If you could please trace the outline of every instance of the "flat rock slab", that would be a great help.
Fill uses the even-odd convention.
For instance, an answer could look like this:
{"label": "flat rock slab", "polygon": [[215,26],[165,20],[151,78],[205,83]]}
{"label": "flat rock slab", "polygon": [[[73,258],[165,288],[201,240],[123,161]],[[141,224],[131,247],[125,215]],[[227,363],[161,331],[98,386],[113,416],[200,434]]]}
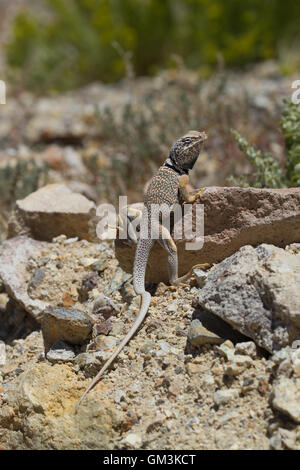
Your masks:
{"label": "flat rock slab", "polygon": [[[267,189],[228,187],[209,187],[202,193],[198,204],[204,204],[204,244],[201,250],[186,250],[186,242],[192,240],[181,239],[175,240],[178,249],[179,265],[179,275],[185,274],[194,264],[211,264],[219,262],[236,252],[239,248],[245,245],[257,246],[262,243],[268,243],[281,247],[296,242],[300,242],[300,188],[278,189]],[[168,281],[167,257],[165,250],[156,242],[151,251],[147,267],[146,279],[150,282]],[[117,257],[123,270],[132,273],[135,247],[130,245],[126,240],[116,240],[115,247]]]}
{"label": "flat rock slab", "polygon": [[51,241],[54,237],[64,234],[69,238],[76,237],[92,241],[95,240],[95,231],[93,227],[93,222],[95,215],[95,204],[84,196],[78,193],[74,193],[66,186],[62,184],[50,184],[32,193],[24,199],[16,201],[16,207],[11,216],[8,229],[8,237],[10,238],[20,234],[29,236],[35,239],[40,240]]}
{"label": "flat rock slab", "polygon": [[4,241],[0,248],[0,275],[7,293],[29,313],[36,318],[48,307],[48,304],[39,300],[35,300],[30,297],[27,292],[28,282],[28,275],[26,267],[29,258],[33,256],[48,245],[46,242],[36,241],[24,236],[14,238]]}
{"label": "flat rock slab", "polygon": [[195,306],[203,309],[219,317],[241,333],[251,338],[260,346],[271,352],[275,351],[300,339],[300,254],[294,254],[286,250],[271,245],[263,244],[256,248],[248,245],[241,248],[238,252],[224,260],[209,272],[205,285],[200,291],[194,303]]}

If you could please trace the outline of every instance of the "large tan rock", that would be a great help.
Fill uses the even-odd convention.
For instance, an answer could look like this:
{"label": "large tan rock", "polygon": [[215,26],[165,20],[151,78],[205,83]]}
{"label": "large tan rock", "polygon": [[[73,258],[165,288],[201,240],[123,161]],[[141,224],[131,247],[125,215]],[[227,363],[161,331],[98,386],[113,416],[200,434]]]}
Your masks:
{"label": "large tan rock", "polygon": [[81,239],[95,240],[95,232],[93,228],[93,221],[95,214],[95,204],[82,195],[77,193],[73,193],[68,187],[62,184],[50,184],[32,193],[24,199],[16,201],[16,207],[9,221],[8,236],[10,238],[20,235],[26,235],[38,240],[50,241],[55,237],[63,234],[69,237],[77,237]]}
{"label": "large tan rock", "polygon": [[[234,253],[241,247],[245,245],[257,246],[262,243],[268,243],[281,247],[296,242],[300,242],[300,188],[280,189],[267,189],[228,187],[208,187],[201,196],[199,203],[204,204],[204,244],[202,249],[197,251],[184,249],[187,240],[183,239],[176,240],[179,260],[179,275],[183,275],[195,264],[207,263],[211,264],[219,262]],[[147,267],[146,279],[150,282],[168,281],[167,260],[167,254],[158,243],[154,244],[150,255]],[[133,260],[136,247],[129,245],[125,240],[116,240],[116,255],[122,268],[128,272],[132,272]]]}

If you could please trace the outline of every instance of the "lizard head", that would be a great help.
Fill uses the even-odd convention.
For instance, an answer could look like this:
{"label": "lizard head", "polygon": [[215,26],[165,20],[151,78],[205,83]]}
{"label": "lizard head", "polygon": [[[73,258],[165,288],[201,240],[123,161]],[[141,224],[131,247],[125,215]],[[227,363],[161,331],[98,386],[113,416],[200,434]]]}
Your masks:
{"label": "lizard head", "polygon": [[190,131],[175,142],[171,148],[169,158],[171,159],[175,166],[186,171],[192,169],[198,157],[201,150],[202,144],[207,138],[207,134],[203,131]]}

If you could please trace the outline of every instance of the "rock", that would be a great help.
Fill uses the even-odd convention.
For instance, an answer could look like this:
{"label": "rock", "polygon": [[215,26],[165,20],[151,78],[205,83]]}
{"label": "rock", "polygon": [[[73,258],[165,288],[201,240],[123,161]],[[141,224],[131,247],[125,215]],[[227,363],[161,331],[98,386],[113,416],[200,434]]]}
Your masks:
{"label": "rock", "polygon": [[[300,437],[300,379],[298,376],[298,366],[300,359],[300,349],[292,349],[288,347],[276,352],[269,360],[272,366],[271,370],[273,378],[272,383],[272,387],[270,395],[270,402],[273,408],[284,415],[279,414],[277,418],[278,426],[270,427],[270,433],[273,433],[272,438],[276,439],[280,438],[287,448],[295,448],[299,447]],[[291,429],[295,429],[296,433],[290,433]],[[277,430],[279,425],[283,426]],[[294,426],[297,422],[297,427]]]}
{"label": "rock", "polygon": [[99,335],[108,335],[112,330],[112,321],[109,317],[109,319],[102,321],[97,322],[93,327],[93,334],[95,337]]}
{"label": "rock", "polygon": [[[236,252],[239,248],[245,245],[257,245],[263,243],[273,244],[280,247],[300,241],[300,188],[280,189],[267,189],[228,187],[208,187],[201,196],[200,203],[204,205],[204,244],[201,250],[186,250],[185,244],[187,240],[183,239],[176,240],[179,262],[179,275],[185,274],[196,264],[211,264],[219,262]],[[146,281],[157,283],[161,281],[168,283],[167,252],[156,242],[151,251],[147,268]],[[115,240],[116,255],[120,263],[120,267],[131,274],[135,250],[135,246],[129,246],[127,240]]]}
{"label": "rock", "polygon": [[220,263],[210,271],[205,285],[200,291],[194,304],[203,309],[219,317],[241,333],[251,338],[260,346],[271,352],[275,351],[300,338],[300,256],[292,254],[280,248],[264,244],[256,248],[249,246],[244,246],[236,253]]}
{"label": "rock", "polygon": [[8,233],[8,239],[20,234],[28,236],[38,240],[50,241],[59,235],[63,234],[69,237],[77,237],[91,241],[95,241],[95,233],[93,227],[93,220],[95,216],[95,204],[80,194],[74,193],[66,186],[62,184],[50,184],[32,193],[23,200],[18,200],[14,211],[9,222]]}
{"label": "rock", "polygon": [[245,342],[237,343],[235,347],[237,353],[244,355],[247,355],[254,359],[257,357],[257,349],[256,344],[252,341],[248,341],[250,342]]}
{"label": "rock", "polygon": [[43,335],[45,347],[45,352],[47,353],[51,346],[61,340],[74,344],[81,344],[85,342],[90,335],[92,328],[92,322],[82,311],[60,307],[58,308],[48,308],[43,314],[41,321]]}
{"label": "rock", "polygon": [[101,351],[107,351],[107,350],[111,352],[112,349],[116,347],[117,341],[117,339],[113,337],[109,336],[99,335],[96,339],[96,347]]}
{"label": "rock", "polygon": [[4,342],[2,341],[0,341],[0,367],[3,367],[6,363],[6,346]]}
{"label": "rock", "polygon": [[125,283],[127,281],[132,277],[132,275],[125,272],[122,269],[118,268],[115,273],[111,281],[110,286],[106,289],[104,293],[108,296],[115,292],[115,291],[119,291]]}
{"label": "rock", "polygon": [[193,270],[194,275],[197,283],[200,288],[202,288],[204,285],[206,281],[208,273],[201,269],[197,268]]}
{"label": "rock", "polygon": [[166,308],[166,312],[169,313],[174,313],[178,310],[178,306],[177,302],[171,302]]}
{"label": "rock", "polygon": [[279,381],[273,388],[272,392],[273,396],[272,403],[273,407],[280,411],[291,418],[291,419],[297,423],[300,423],[300,379],[296,379],[296,381],[294,381],[285,377],[281,377]]}
{"label": "rock", "polygon": [[253,362],[251,357],[246,355],[241,355],[235,354],[235,355],[232,360],[232,362],[236,364],[239,367],[247,368],[247,367],[251,366]]}
{"label": "rock", "polygon": [[45,276],[45,272],[43,269],[37,268],[34,272],[29,282],[28,286],[28,290],[35,289],[41,284]]}
{"label": "rock", "polygon": [[214,394],[214,401],[216,405],[221,406],[219,405],[224,405],[235,399],[239,398],[239,393],[237,389],[228,389],[224,390],[217,390]]}
{"label": "rock", "polygon": [[88,295],[89,291],[97,287],[97,286],[99,279],[98,272],[96,271],[92,271],[86,275],[82,280],[81,286],[79,292],[81,299],[81,301],[84,301],[88,299]]}
{"label": "rock", "polygon": [[[7,448],[30,449],[54,449],[58,450],[71,449],[113,449],[118,438],[118,428],[121,424],[120,414],[116,409],[112,400],[103,398],[103,388],[95,388],[89,395],[89,399],[84,401],[79,408],[78,413],[75,415],[75,406],[88,383],[87,381],[79,381],[76,375],[67,364],[54,364],[41,363],[33,365],[27,372],[21,373],[11,386],[9,394],[6,394],[5,405],[0,408],[0,429],[6,429],[1,435],[1,447]],[[21,436],[17,439],[18,429],[22,429]]]}
{"label": "rock", "polygon": [[168,392],[172,395],[176,396],[179,395],[183,388],[183,382],[181,377],[180,376],[176,376],[171,382],[169,387]]}
{"label": "rock", "polygon": [[103,365],[110,356],[111,354],[111,350],[107,350],[105,351],[99,351],[87,352],[79,354],[75,357],[74,362],[74,370],[78,370],[80,369],[84,371],[86,377],[94,377],[99,371]]}
{"label": "rock", "polygon": [[111,298],[102,294],[100,294],[95,300],[92,311],[96,316],[100,315],[107,319],[113,315],[114,315],[120,311],[119,307],[113,302]]}
{"label": "rock", "polygon": [[235,362],[233,360],[230,364],[225,367],[224,371],[224,375],[226,376],[230,376],[235,377],[242,373],[244,369]]}
{"label": "rock", "polygon": [[123,390],[119,389],[117,389],[114,393],[114,402],[119,404],[121,401],[126,399],[126,394]]}
{"label": "rock", "polygon": [[206,329],[198,319],[196,319],[191,322],[188,334],[188,339],[191,344],[196,347],[205,344],[221,344],[224,340],[212,332]]}
{"label": "rock", "polygon": [[216,347],[217,351],[224,357],[229,361],[232,361],[234,357],[235,353],[235,349],[233,343],[229,340],[227,340],[219,346]]}
{"label": "rock", "polygon": [[142,443],[142,440],[140,436],[136,434],[132,433],[130,433],[124,438],[120,441],[120,444],[126,447],[129,446],[129,447],[137,449],[141,447]]}
{"label": "rock", "polygon": [[53,363],[62,362],[69,362],[74,360],[75,356],[75,354],[72,348],[68,345],[62,341],[59,341],[59,342],[52,346],[49,350],[46,355],[47,360],[48,360]]}
{"label": "rock", "polygon": [[141,347],[141,352],[145,354],[147,354],[154,350],[156,342],[155,344],[155,342],[151,340],[147,340]]}
{"label": "rock", "polygon": [[119,320],[118,321],[114,321],[111,332],[111,335],[116,336],[124,336],[124,333],[126,329],[125,326],[124,322],[123,322]]}
{"label": "rock", "polygon": [[37,299],[35,300],[28,295],[27,288],[27,284],[28,274],[26,270],[26,266],[29,259],[35,255],[44,248],[48,246],[48,244],[44,242],[36,241],[24,236],[20,236],[9,240],[4,241],[0,248],[0,276],[4,284],[7,293],[29,313],[36,318],[48,307],[48,304]]}
{"label": "rock", "polygon": [[297,431],[288,430],[283,428],[279,428],[278,431],[279,436],[280,434],[281,441],[287,449],[292,450],[300,450],[300,444],[299,440],[300,434],[300,429]]}

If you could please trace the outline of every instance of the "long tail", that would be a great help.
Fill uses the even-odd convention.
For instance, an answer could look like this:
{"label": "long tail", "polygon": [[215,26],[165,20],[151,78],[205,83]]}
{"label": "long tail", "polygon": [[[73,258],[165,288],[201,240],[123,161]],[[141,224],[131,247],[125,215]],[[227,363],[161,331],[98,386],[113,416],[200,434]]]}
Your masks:
{"label": "long tail", "polygon": [[148,258],[153,242],[151,239],[141,239],[138,243],[135,256],[133,275],[133,283],[136,294],[141,295],[142,299],[139,312],[134,323],[127,334],[107,361],[80,398],[76,406],[75,413],[77,413],[80,404],[88,393],[98,382],[108,368],[115,359],[130,340],[137,330],[143,321],[147,313],[150,304],[151,296],[149,292],[145,291],[145,274]]}

